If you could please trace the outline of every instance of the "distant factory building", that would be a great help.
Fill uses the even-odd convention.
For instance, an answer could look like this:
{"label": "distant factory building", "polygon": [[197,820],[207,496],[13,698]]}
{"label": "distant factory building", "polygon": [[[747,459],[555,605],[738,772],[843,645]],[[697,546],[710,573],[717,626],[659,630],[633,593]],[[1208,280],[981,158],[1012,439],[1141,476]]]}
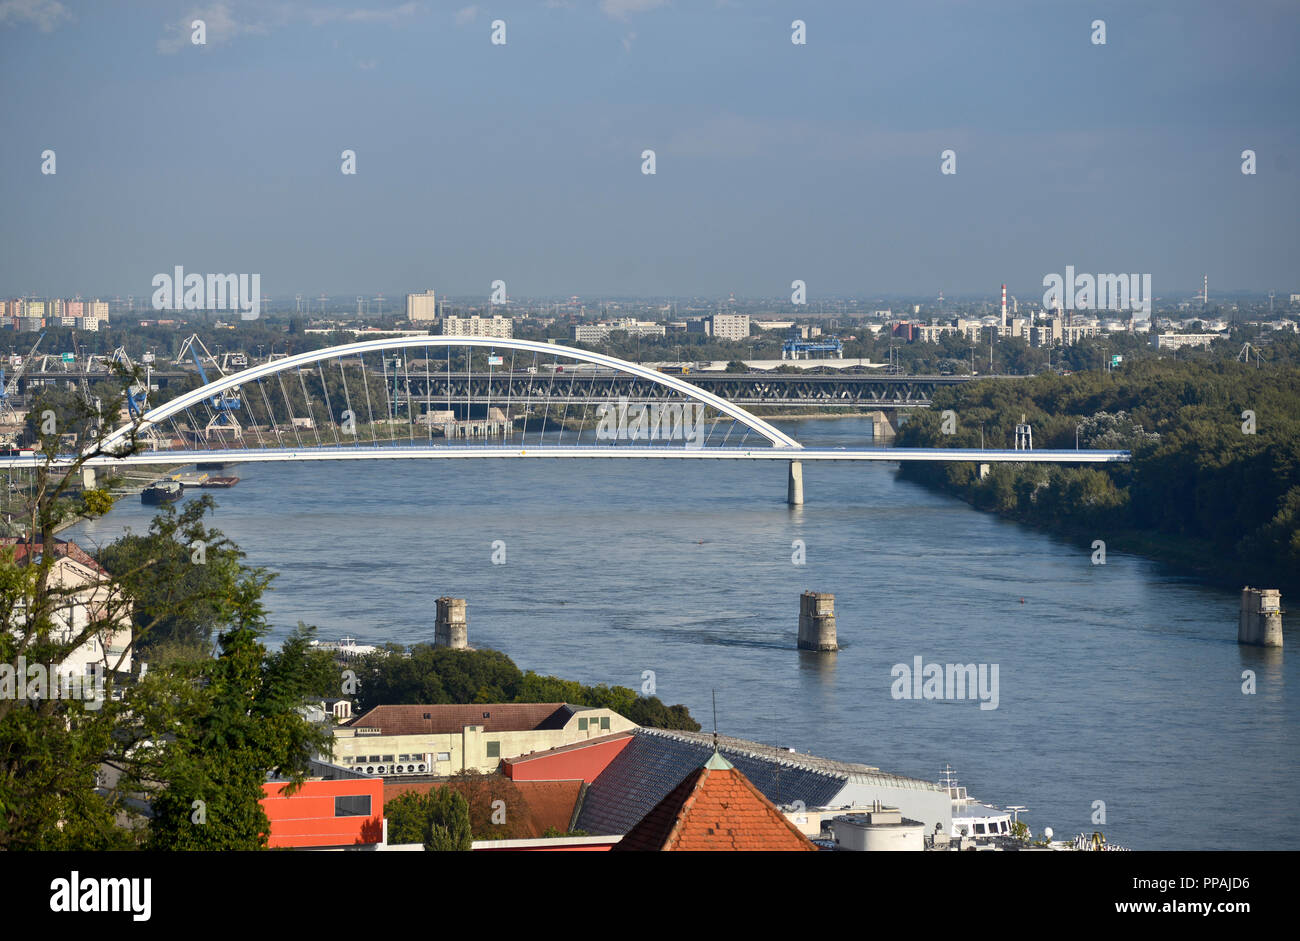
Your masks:
{"label": "distant factory building", "polygon": [[487,337],[502,339],[513,338],[513,322],[511,318],[495,315],[489,318],[476,315],[466,318],[448,315],[442,319],[441,335],[452,336]]}
{"label": "distant factory building", "polygon": [[431,289],[419,294],[407,294],[406,299],[406,312],[407,320],[413,322],[425,321],[430,322],[437,320],[436,293]]}

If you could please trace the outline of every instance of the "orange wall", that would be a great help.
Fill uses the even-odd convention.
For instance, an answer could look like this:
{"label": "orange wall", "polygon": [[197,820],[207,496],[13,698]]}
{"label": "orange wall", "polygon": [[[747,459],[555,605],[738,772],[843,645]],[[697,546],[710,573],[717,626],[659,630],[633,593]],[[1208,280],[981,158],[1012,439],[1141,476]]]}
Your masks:
{"label": "orange wall", "polygon": [[[382,843],[383,817],[383,778],[343,780],[308,781],[290,796],[282,796],[285,783],[267,783],[262,786],[266,794],[261,803],[271,823],[270,847],[313,847]],[[371,815],[335,817],[335,796],[369,795],[371,799]]]}

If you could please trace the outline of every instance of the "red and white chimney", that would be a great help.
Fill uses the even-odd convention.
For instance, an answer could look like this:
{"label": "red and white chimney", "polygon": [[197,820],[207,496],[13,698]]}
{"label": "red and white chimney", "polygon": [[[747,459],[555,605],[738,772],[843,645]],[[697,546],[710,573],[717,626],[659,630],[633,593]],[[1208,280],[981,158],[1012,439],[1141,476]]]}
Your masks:
{"label": "red and white chimney", "polygon": [[1001,325],[1004,332],[1007,326],[1007,289],[1005,284],[1001,285]]}

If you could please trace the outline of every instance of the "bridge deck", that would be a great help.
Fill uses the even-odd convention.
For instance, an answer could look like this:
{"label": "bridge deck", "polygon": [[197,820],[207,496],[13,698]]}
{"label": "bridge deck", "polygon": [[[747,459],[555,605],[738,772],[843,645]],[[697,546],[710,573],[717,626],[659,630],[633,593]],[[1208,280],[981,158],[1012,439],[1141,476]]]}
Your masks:
{"label": "bridge deck", "polygon": [[[146,465],[171,465],[201,462],[226,463],[350,460],[450,459],[654,459],[765,460],[813,462],[882,462],[926,461],[990,463],[1048,463],[1071,464],[1128,462],[1131,452],[1090,450],[1008,450],[941,448],[786,448],[766,447],[744,448],[726,447],[540,446],[448,446],[434,447],[380,447],[368,446],[285,449],[251,449],[154,451],[122,457],[99,457],[88,460],[85,466]],[[30,468],[44,462],[41,456],[0,456],[0,468]],[[65,467],[73,459],[64,455],[55,464]]]}

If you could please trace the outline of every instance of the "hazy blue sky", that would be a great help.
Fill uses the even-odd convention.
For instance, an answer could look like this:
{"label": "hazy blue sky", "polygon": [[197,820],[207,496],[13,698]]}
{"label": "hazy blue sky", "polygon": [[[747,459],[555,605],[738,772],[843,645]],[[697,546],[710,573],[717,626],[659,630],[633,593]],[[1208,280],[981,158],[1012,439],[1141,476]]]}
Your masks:
{"label": "hazy blue sky", "polygon": [[[1043,275],[1062,271],[1151,273],[1157,297],[1198,287],[1203,272],[1218,289],[1300,290],[1300,2],[1093,0],[842,2],[754,0],[538,0],[476,4],[374,0],[197,3],[0,0],[0,294],[150,294],[153,274],[172,271],[261,273],[263,295],[398,292],[432,287],[445,294],[487,294],[493,278],[506,280],[510,294],[785,294],[796,277],[818,294],[995,292],[1004,280],[1022,297],[1041,297]],[[207,20],[207,46],[189,43],[189,21]],[[957,151],[957,174],[940,175],[940,151]],[[357,151],[357,175],[339,172],[344,148]],[[1242,150],[1257,151],[1258,174],[1241,174]],[[807,45],[790,43],[793,19],[807,21]],[[657,175],[641,174],[641,151],[656,150]],[[56,151],[57,174],[41,175],[41,151]],[[506,20],[506,45],[490,44],[493,19]],[[1106,21],[1106,46],[1090,42],[1092,20]]]}

